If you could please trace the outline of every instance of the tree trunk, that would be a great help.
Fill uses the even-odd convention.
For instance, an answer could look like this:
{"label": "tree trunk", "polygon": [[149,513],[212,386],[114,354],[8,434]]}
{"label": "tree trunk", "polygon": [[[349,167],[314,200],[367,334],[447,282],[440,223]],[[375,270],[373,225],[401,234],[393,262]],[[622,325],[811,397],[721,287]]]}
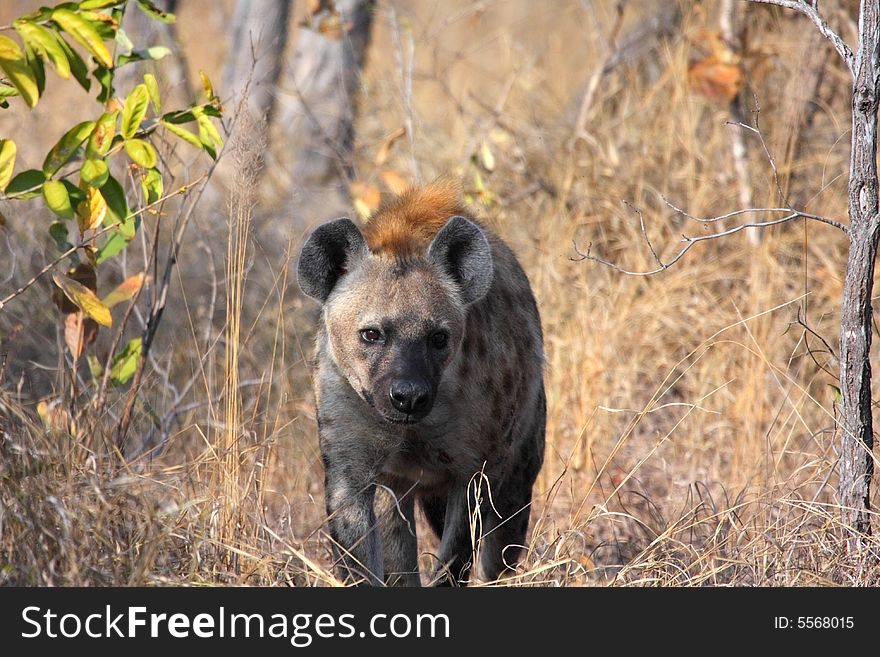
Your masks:
{"label": "tree trunk", "polygon": [[360,77],[373,20],[375,0],[322,0],[300,28],[295,51],[280,79],[276,111],[270,131],[270,156],[266,174],[266,200],[272,205],[285,207],[309,220],[324,218],[349,207],[348,184],[353,176],[353,141],[356,98],[360,87]]}
{"label": "tree trunk", "polygon": [[[870,352],[872,333],[872,311],[871,298],[880,224],[878,217],[878,186],[876,156],[876,137],[880,65],[880,8],[875,0],[863,0],[860,9],[858,49],[855,56],[852,114],[852,142],[849,191],[850,245],[841,313],[840,357],[841,366],[842,416],[839,498],[845,524],[863,536],[870,535],[870,488],[873,471],[873,435]],[[855,534],[849,544],[851,554],[860,554],[863,541]]]}
{"label": "tree trunk", "polygon": [[229,40],[229,47],[223,72],[223,93],[229,95],[232,100],[228,104],[234,109],[246,87],[248,91],[247,107],[258,122],[265,121],[267,126],[271,121],[277,82],[281,71],[288,38],[288,28],[293,2],[289,0],[238,0],[232,21],[232,30]]}

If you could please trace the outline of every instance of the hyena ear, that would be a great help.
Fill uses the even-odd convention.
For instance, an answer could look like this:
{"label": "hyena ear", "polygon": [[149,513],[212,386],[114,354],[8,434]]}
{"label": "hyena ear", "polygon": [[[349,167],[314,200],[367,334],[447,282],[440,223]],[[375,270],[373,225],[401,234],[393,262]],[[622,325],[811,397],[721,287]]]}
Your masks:
{"label": "hyena ear", "polygon": [[489,291],[493,278],[493,263],[490,245],[484,233],[476,224],[461,216],[452,216],[436,236],[428,249],[428,257],[445,268],[458,285],[465,304],[471,304],[481,299]]}
{"label": "hyena ear", "polygon": [[297,265],[297,271],[299,284],[304,293],[322,303],[326,301],[339,278],[357,262],[367,251],[367,245],[358,227],[349,218],[342,218],[322,225],[312,233],[302,248]]}

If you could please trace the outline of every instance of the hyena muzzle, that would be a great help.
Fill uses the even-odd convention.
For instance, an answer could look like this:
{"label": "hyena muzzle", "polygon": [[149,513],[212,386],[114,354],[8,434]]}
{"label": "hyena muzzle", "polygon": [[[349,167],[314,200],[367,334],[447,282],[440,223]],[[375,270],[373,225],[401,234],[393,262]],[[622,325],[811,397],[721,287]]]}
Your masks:
{"label": "hyena muzzle", "polygon": [[415,517],[416,499],[440,540],[434,584],[466,584],[473,565],[482,580],[494,580],[514,566],[525,543],[534,482],[543,462],[546,405],[543,381],[543,346],[540,316],[527,278],[512,252],[500,238],[465,215],[456,186],[446,181],[410,190],[384,206],[361,228],[345,218],[318,227],[305,243],[298,261],[298,278],[303,291],[323,304],[317,336],[314,380],[321,451],[325,469],[326,505],[338,571],[350,583],[420,585]]}

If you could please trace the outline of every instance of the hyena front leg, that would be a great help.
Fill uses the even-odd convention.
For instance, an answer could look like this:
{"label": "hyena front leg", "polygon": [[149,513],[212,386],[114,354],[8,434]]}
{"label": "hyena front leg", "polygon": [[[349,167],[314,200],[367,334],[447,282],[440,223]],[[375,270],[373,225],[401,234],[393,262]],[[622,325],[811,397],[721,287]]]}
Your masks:
{"label": "hyena front leg", "polygon": [[471,539],[467,499],[468,487],[465,483],[452,488],[447,501],[442,535],[437,557],[440,562],[432,579],[435,586],[458,586],[467,584],[473,560],[473,548]]}
{"label": "hyena front leg", "polygon": [[384,557],[385,582],[387,586],[400,586],[417,587],[421,585],[418,564],[418,556],[414,504],[414,491],[400,486],[387,487],[379,485],[377,489],[375,504],[376,514],[381,532],[381,540]]}
{"label": "hyena front leg", "polygon": [[376,487],[374,483],[349,476],[346,468],[327,464],[325,482],[326,504],[330,532],[333,542],[334,560],[339,577],[349,583],[376,585],[382,585],[384,578],[381,541],[377,530],[374,503]]}

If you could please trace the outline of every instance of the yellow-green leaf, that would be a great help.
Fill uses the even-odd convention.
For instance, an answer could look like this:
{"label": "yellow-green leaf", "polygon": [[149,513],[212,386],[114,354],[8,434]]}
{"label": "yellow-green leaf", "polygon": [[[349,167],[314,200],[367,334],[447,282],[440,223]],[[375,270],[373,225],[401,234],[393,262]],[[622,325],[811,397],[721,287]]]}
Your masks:
{"label": "yellow-green leaf", "polygon": [[111,365],[110,378],[113,382],[122,385],[128,382],[135,373],[142,353],[142,339],[139,337],[131,339],[123,350],[114,357]]}
{"label": "yellow-green leaf", "polygon": [[147,142],[141,139],[130,139],[125,142],[124,147],[127,154],[135,163],[145,168],[149,169],[156,166],[158,159],[155,149]]}
{"label": "yellow-green leaf", "polygon": [[126,99],[122,115],[121,132],[124,137],[128,139],[134,136],[139,128],[146,114],[149,101],[149,94],[145,84],[139,84],[132,91]]}
{"label": "yellow-green leaf", "polygon": [[108,239],[98,250],[96,254],[96,263],[100,264],[108,259],[113,257],[126,248],[130,240],[126,239],[124,235],[118,230],[110,232]]}
{"label": "yellow-green leaf", "polygon": [[84,90],[89,91],[91,84],[88,68],[82,58],[59,34],[57,38],[59,45],[62,49],[69,63],[71,74]]}
{"label": "yellow-green leaf", "polygon": [[141,272],[130,277],[121,283],[102,300],[105,306],[111,308],[119,303],[132,299],[138,292],[146,280],[149,280],[145,273]]}
{"label": "yellow-green leaf", "polygon": [[223,140],[219,132],[214,125],[210,117],[200,112],[196,114],[196,118],[199,129],[199,135],[200,139],[205,146],[218,147],[223,147]]}
{"label": "yellow-green leaf", "polygon": [[11,139],[0,140],[0,189],[5,190],[13,175],[15,161],[17,149],[16,144]]}
{"label": "yellow-green leaf", "polygon": [[166,121],[162,121],[163,125],[171,132],[180,138],[194,146],[200,149],[204,146],[196,135],[190,131],[176,124]]}
{"label": "yellow-green leaf", "polygon": [[98,188],[102,187],[109,177],[109,170],[107,164],[103,160],[97,159],[89,159],[83,165],[80,171],[81,180],[90,186]]}
{"label": "yellow-green leaf", "polygon": [[140,8],[146,15],[155,20],[170,24],[175,22],[176,18],[174,14],[166,12],[162,10],[149,0],[137,0]]}
{"label": "yellow-green leaf", "polygon": [[91,53],[99,63],[107,68],[113,68],[113,59],[96,28],[88,21],[76,13],[68,9],[59,8],[52,11],[52,18],[58,25]]}
{"label": "yellow-green leaf", "polygon": [[95,127],[95,121],[86,121],[76,125],[63,136],[47,155],[43,164],[43,171],[47,176],[51,176],[74,157],[80,147],[91,135]]}
{"label": "yellow-green leaf", "polygon": [[116,123],[118,115],[118,111],[105,112],[97,121],[93,132],[89,140],[86,151],[86,157],[93,158],[100,157],[106,155],[110,148],[114,136],[116,132]]}
{"label": "yellow-green leaf", "polygon": [[122,4],[123,0],[86,0],[80,3],[80,9],[85,10],[92,10],[104,8],[109,6]]}
{"label": "yellow-green leaf", "polygon": [[49,180],[43,186],[42,192],[47,207],[54,213],[60,217],[65,218],[71,218],[74,213],[68,191],[63,182],[56,180]]}
{"label": "yellow-green leaf", "polygon": [[38,83],[33,69],[28,65],[25,56],[16,42],[11,38],[0,35],[0,67],[6,75],[9,81],[18,91],[29,107],[34,107],[39,99],[39,92]]}
{"label": "yellow-green leaf", "polygon": [[157,113],[161,112],[161,104],[158,84],[154,75],[147,72],[144,76],[144,82],[155,111]]}
{"label": "yellow-green leaf", "polygon": [[149,205],[155,203],[162,196],[164,189],[162,177],[160,173],[157,169],[153,168],[148,170],[142,175],[141,182],[145,202]]}
{"label": "yellow-green leaf", "polygon": [[26,43],[36,52],[51,61],[59,76],[65,79],[69,79],[71,72],[70,63],[57,37],[50,31],[40,24],[23,21],[16,21],[13,26]]}
{"label": "yellow-green leaf", "polygon": [[204,71],[200,69],[199,73],[203,86],[206,98],[208,102],[213,102],[215,95],[213,85],[210,79]]}
{"label": "yellow-green leaf", "polygon": [[112,327],[112,317],[110,311],[97,297],[92,291],[80,283],[59,272],[54,272],[52,276],[54,283],[62,290],[69,300],[99,324],[108,327]]}

